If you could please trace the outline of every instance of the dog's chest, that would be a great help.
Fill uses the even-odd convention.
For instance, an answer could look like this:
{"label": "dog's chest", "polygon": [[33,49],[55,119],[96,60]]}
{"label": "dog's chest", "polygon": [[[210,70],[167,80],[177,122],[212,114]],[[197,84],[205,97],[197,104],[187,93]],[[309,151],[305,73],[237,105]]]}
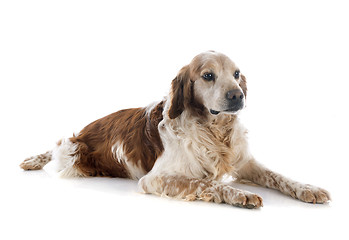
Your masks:
{"label": "dog's chest", "polygon": [[165,143],[165,150],[164,157],[171,165],[175,170],[187,175],[194,177],[207,177],[213,179],[220,179],[224,174],[231,173],[235,170],[235,165],[238,161],[240,148],[238,141],[243,138],[239,129],[235,129],[237,125],[234,118],[231,117],[227,118],[218,118],[209,124],[201,124],[197,122],[169,124],[162,137]]}

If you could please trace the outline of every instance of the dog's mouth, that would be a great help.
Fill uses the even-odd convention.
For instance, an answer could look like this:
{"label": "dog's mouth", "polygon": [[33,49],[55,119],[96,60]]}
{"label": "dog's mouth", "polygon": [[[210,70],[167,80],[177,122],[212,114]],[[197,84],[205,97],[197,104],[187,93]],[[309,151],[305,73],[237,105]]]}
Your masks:
{"label": "dog's mouth", "polygon": [[229,104],[225,110],[218,111],[218,110],[211,109],[209,110],[212,115],[217,115],[221,113],[230,114],[235,114],[244,108],[244,102],[239,102],[241,103],[231,105]]}
{"label": "dog's mouth", "polygon": [[220,112],[221,111],[215,111],[217,110],[210,109],[210,113],[214,115],[218,115]]}
{"label": "dog's mouth", "polygon": [[211,109],[210,108],[210,113],[213,115],[217,115],[221,113],[235,114],[236,113],[240,110],[242,109],[240,108],[231,108],[233,109],[222,110],[224,111],[219,111]]}

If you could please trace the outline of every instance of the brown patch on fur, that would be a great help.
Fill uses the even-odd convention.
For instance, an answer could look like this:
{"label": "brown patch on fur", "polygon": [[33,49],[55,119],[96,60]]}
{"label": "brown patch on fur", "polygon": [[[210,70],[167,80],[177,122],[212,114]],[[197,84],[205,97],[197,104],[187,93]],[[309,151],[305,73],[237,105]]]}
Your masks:
{"label": "brown patch on fur", "polygon": [[247,93],[247,83],[246,78],[242,73],[241,76],[241,80],[239,85],[241,88],[245,96],[246,99]]}
{"label": "brown patch on fur", "polygon": [[188,85],[187,87],[189,81],[188,70],[188,66],[184,66],[180,71],[176,77],[172,82],[171,93],[171,104],[168,113],[170,119],[174,119],[178,117],[184,110],[184,103],[185,99],[184,96],[184,92],[185,90],[188,95]]}
{"label": "brown patch on fur", "polygon": [[163,151],[163,146],[158,131],[157,127],[162,118],[162,113],[164,102],[160,102],[152,111],[148,116],[145,108],[137,108],[124,110],[111,114],[92,123],[87,126],[76,136],[70,138],[70,142],[78,144],[77,153],[80,157],[76,160],[75,165],[84,175],[91,176],[128,177],[131,177],[125,166],[116,159],[111,149],[115,143],[119,142],[123,145],[125,154],[129,162],[139,166],[147,173],[151,170],[156,160]]}
{"label": "brown patch on fur", "polygon": [[180,71],[176,77],[172,82],[171,95],[171,104],[170,108],[168,112],[170,119],[174,119],[178,117],[185,109],[191,112],[192,115],[197,116],[205,116],[208,112],[204,105],[197,100],[195,96],[194,87],[195,82],[191,76],[192,71],[189,65],[183,67]]}

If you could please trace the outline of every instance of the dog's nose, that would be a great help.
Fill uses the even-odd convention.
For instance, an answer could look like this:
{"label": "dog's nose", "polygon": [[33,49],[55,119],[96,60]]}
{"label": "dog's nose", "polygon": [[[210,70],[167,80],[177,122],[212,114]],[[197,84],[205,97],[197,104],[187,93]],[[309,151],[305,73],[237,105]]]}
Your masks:
{"label": "dog's nose", "polygon": [[230,101],[234,103],[238,103],[241,102],[244,97],[243,91],[242,93],[239,89],[233,89],[235,90],[231,90],[226,93],[226,98]]}

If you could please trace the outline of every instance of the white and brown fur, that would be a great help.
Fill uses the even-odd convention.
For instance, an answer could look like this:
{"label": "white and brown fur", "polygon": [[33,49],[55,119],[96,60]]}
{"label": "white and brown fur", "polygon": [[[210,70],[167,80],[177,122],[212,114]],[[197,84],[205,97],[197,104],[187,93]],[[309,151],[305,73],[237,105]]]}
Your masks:
{"label": "white and brown fur", "polygon": [[[57,170],[63,177],[76,177],[99,176],[130,178],[139,180],[139,187],[143,192],[189,200],[203,200],[249,208],[257,208],[263,205],[261,197],[253,193],[237,189],[221,182],[223,176],[229,175],[240,180],[249,181],[264,187],[275,189],[294,198],[311,203],[324,203],[330,200],[329,192],[317,187],[298,183],[268,169],[255,161],[248,148],[247,132],[237,115],[244,106],[247,90],[245,77],[241,74],[237,74],[238,68],[229,58],[222,54],[212,51],[197,55],[188,66],[182,68],[172,83],[170,94],[162,101],[145,108],[138,108],[122,110],[91,123],[79,133],[70,138],[59,141],[55,149],[46,153],[26,159],[20,166],[26,170],[35,170],[43,168],[50,160],[57,163]],[[239,109],[228,109],[227,91],[239,91],[241,99]],[[207,73],[214,74],[214,79],[208,80],[203,77]]]}

